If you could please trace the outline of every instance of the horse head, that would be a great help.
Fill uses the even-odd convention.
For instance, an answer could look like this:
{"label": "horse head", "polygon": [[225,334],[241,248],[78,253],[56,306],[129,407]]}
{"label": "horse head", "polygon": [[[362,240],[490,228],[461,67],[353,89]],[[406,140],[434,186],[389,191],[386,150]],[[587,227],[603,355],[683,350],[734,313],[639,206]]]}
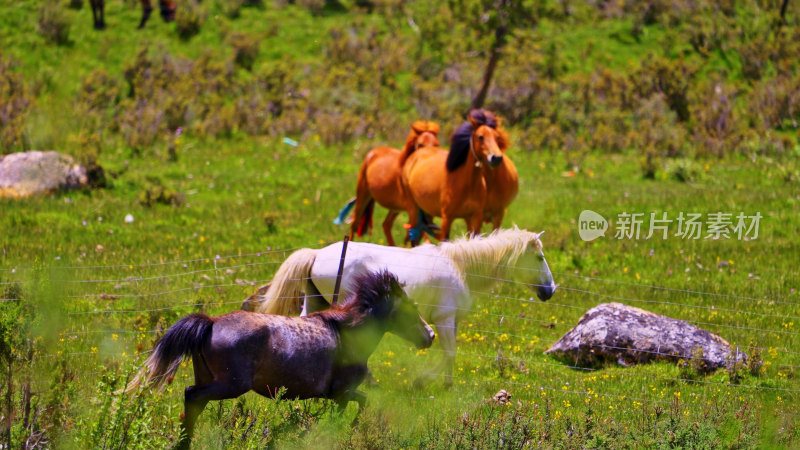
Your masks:
{"label": "horse head", "polygon": [[364,314],[377,320],[383,329],[411,342],[419,348],[427,348],[431,346],[435,335],[434,331],[421,317],[416,307],[409,299],[395,275],[386,270],[380,272],[363,274],[355,279],[353,286],[357,286],[356,295],[357,301],[363,302],[362,307]]}
{"label": "horse head", "polygon": [[543,301],[550,299],[555,292],[557,287],[542,250],[543,246],[539,238],[545,233],[543,231],[537,234],[532,232],[532,238],[529,242],[523,258],[531,260],[525,263],[524,267],[535,267],[538,263],[538,269],[534,269],[536,275],[536,279],[534,283],[530,283],[531,287],[536,289],[538,298]]}
{"label": "horse head", "polygon": [[508,139],[507,135],[500,126],[501,119],[492,113],[483,109],[471,110],[467,117],[472,130],[470,138],[470,145],[473,155],[477,161],[484,163],[491,169],[497,168],[503,162],[503,153],[508,146]]}
{"label": "horse head", "polygon": [[492,113],[482,109],[477,109],[469,111],[468,120],[458,127],[451,138],[450,152],[447,161],[447,170],[452,172],[463,165],[471,154],[475,160],[476,166],[485,165],[492,169],[499,167],[503,160],[503,153],[509,146],[508,134],[500,127],[501,119]]}
{"label": "horse head", "polygon": [[415,150],[427,147],[438,147],[440,144],[438,137],[440,131],[440,127],[438,123],[431,121],[426,121],[420,120],[411,124],[411,130],[407,138],[404,148],[405,153],[409,154]]}

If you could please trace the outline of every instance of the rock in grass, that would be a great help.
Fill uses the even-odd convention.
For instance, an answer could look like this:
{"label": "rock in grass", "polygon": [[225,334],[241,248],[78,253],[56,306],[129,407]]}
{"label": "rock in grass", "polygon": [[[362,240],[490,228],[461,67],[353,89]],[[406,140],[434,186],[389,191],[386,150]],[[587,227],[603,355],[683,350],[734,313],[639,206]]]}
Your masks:
{"label": "rock in grass", "polygon": [[14,153],[0,157],[0,198],[16,198],[62,190],[84,188],[89,187],[93,181],[93,172],[100,168],[88,169],[82,165],[75,162],[70,156],[51,151],[28,151],[30,152]]}
{"label": "rock in grass", "polygon": [[568,332],[545,352],[580,367],[596,367],[608,362],[614,362],[626,366],[653,361],[693,361],[693,366],[704,372],[709,372],[728,365],[735,359],[743,361],[747,358],[741,351],[731,355],[732,349],[728,342],[716,335],[684,321],[671,318],[619,303],[605,303],[593,308],[581,317],[577,325]]}

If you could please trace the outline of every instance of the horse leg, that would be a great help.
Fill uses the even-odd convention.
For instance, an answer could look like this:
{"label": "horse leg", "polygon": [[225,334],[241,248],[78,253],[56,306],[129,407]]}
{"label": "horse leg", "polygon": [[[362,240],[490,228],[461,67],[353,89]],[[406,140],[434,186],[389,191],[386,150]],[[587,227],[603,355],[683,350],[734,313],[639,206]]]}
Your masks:
{"label": "horse leg", "polygon": [[175,2],[171,0],[159,0],[160,11],[162,18],[165,22],[169,22],[173,21],[175,16],[176,6]]}
{"label": "horse leg", "polygon": [[141,0],[142,9],[143,15],[142,13],[142,18],[138,27],[138,29],[142,29],[145,25],[149,18],[151,14],[153,9],[150,0]]}
{"label": "horse leg", "polygon": [[392,232],[392,227],[395,220],[399,213],[396,211],[390,210],[383,222],[383,228],[386,238],[388,246],[394,246],[396,245],[393,239]]}
{"label": "horse leg", "polygon": [[[420,212],[419,208],[413,203],[411,205],[407,205],[406,209],[409,219],[408,223],[411,229],[412,228],[418,227],[420,218],[419,216]],[[412,247],[414,247],[419,243],[421,236],[416,237],[416,239],[412,239],[412,237],[407,231],[407,240],[410,241]]]}
{"label": "horse leg", "polygon": [[94,29],[100,30],[105,28],[104,17],[104,0],[90,0],[90,5],[91,5],[94,23]]}
{"label": "horse leg", "polygon": [[445,241],[449,240],[450,231],[452,226],[453,218],[447,213],[443,211],[442,214],[442,220],[438,237],[438,240]]}
{"label": "horse leg", "polygon": [[305,290],[303,311],[300,316],[304,316],[316,312],[327,310],[330,306],[326,300],[313,283],[309,280],[306,284]]}
{"label": "horse leg", "polygon": [[[439,335],[440,340],[444,353],[442,364],[444,379],[444,385],[447,387],[451,387],[453,383],[453,379],[452,374],[455,361],[455,352],[457,325],[454,317],[447,319],[447,325],[442,327],[443,328]],[[436,331],[439,331],[438,326]]]}
{"label": "horse leg", "polygon": [[448,387],[452,386],[452,374],[455,358],[456,323],[454,314],[436,323],[436,334],[438,339],[442,346],[443,356],[439,363],[429,370],[420,375],[415,381],[415,387],[419,388],[423,387],[431,382],[441,374],[444,374],[444,384]]}
{"label": "horse leg", "polygon": [[358,410],[354,418],[351,423],[351,427],[357,425],[361,411],[364,409],[366,402],[366,397],[365,393],[356,389],[347,392],[343,395],[335,400],[338,406],[337,410],[339,414],[343,413],[350,401],[356,401],[358,404]]}
{"label": "horse leg", "polygon": [[177,447],[179,449],[188,449],[193,434],[196,421],[208,402],[212,400],[221,400],[239,397],[250,390],[250,386],[219,381],[214,381],[205,385],[195,385],[187,387],[185,391],[185,405],[184,416],[181,423],[181,437]]}
{"label": "horse leg", "polygon": [[500,228],[505,214],[505,210],[504,210],[499,213],[495,215],[492,219],[493,230],[496,230]]}
{"label": "horse leg", "polygon": [[483,217],[482,213],[473,214],[467,221],[467,225],[468,231],[471,236],[475,236],[480,234],[481,232]]}
{"label": "horse leg", "polygon": [[366,401],[366,394],[358,389],[354,389],[348,391],[341,396],[335,400],[338,406],[338,411],[341,413],[347,406],[349,402],[354,401],[358,402],[359,408],[359,412],[365,407]]}

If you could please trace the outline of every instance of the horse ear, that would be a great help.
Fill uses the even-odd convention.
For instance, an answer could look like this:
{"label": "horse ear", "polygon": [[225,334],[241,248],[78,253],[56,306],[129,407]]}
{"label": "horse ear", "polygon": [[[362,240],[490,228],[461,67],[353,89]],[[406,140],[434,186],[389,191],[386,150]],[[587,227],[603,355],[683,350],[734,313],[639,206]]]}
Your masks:
{"label": "horse ear", "polygon": [[473,130],[478,128],[480,125],[479,121],[478,114],[480,110],[473,110],[468,113],[468,119],[470,123]]}
{"label": "horse ear", "polygon": [[420,134],[426,131],[427,126],[427,122],[423,121],[416,121],[411,124],[412,131],[413,130],[416,134]]}
{"label": "horse ear", "polygon": [[440,132],[440,125],[436,122],[432,121],[428,121],[427,124],[427,130],[438,136]]}

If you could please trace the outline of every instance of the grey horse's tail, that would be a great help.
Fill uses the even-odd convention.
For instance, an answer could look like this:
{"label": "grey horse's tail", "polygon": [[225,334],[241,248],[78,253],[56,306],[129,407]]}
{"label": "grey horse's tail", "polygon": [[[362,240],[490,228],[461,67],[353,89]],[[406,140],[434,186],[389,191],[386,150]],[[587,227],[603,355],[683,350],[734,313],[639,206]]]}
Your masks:
{"label": "grey horse's tail", "polygon": [[145,363],[143,368],[124,390],[128,393],[143,384],[158,388],[170,377],[174,375],[183,359],[194,353],[198,353],[207,343],[211,335],[213,320],[205,314],[197,313],[183,318],[169,328],[156,345],[152,353]]}

